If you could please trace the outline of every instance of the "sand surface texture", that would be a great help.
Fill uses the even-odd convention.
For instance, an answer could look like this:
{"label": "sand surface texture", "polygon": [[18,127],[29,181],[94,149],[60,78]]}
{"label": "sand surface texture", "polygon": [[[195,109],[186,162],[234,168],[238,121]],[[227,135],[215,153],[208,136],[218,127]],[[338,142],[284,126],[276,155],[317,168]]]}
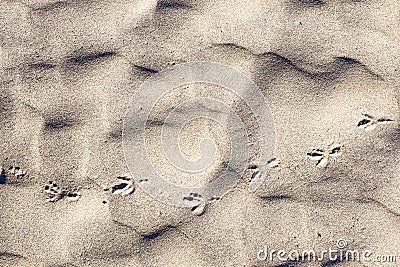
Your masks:
{"label": "sand surface texture", "polygon": [[[400,266],[400,132],[399,128],[400,2],[393,0],[246,0],[116,0],[112,1],[0,0],[0,165],[0,266],[282,266]],[[225,196],[204,208],[183,208],[164,204],[143,192],[129,174],[122,147],[123,120],[129,101],[144,81],[171,66],[192,61],[209,61],[223,64],[243,73],[255,82],[267,100],[274,118],[276,133],[276,150],[269,176],[255,192],[248,192],[248,182],[258,171],[251,161],[240,183]],[[257,128],[239,98],[216,86],[193,85],[182,88],[161,99],[154,108],[149,129],[148,154],[156,167],[174,183],[185,185],[204,185],[219,175],[229,150],[226,133],[221,126],[206,120],[198,120],[182,130],[181,148],[184,156],[193,161],[200,157],[199,142],[201,138],[214,138],[219,145],[216,158],[208,170],[192,179],[173,168],[163,156],[159,138],[166,115],[180,102],[203,95],[218,97],[236,108],[246,122],[253,150],[258,149]],[[397,255],[397,263],[323,259],[311,262],[307,257],[296,261],[273,259],[262,260],[259,252],[266,247],[276,250],[325,250],[336,248],[338,239],[347,242],[346,250],[373,251],[373,257],[380,255]]]}

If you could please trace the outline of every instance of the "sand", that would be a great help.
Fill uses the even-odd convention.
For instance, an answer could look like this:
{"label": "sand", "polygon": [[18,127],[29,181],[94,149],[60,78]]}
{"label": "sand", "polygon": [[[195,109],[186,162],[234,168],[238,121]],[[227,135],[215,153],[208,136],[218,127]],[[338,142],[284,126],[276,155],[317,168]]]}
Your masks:
{"label": "sand", "polygon": [[[180,1],[154,0],[106,1],[0,0],[0,166],[0,266],[335,266],[398,266],[400,261],[400,175],[399,86],[400,46],[399,3],[395,1],[353,1],[349,0],[299,1],[184,0]],[[122,146],[123,121],[129,103],[143,82],[174,65],[194,61],[208,61],[222,64],[242,73],[254,81],[266,99],[274,119],[276,136],[275,159],[264,183],[254,192],[248,192],[249,181],[257,173],[257,153],[260,143],[251,113],[240,104],[240,99],[217,86],[190,85],[160,99],[153,112],[148,142],[149,159],[173,183],[190,186],[203,185],[216,178],[223,168],[229,149],[225,130],[213,122],[198,119],[182,131],[181,148],[184,156],[193,161],[200,157],[199,140],[210,137],[220,145],[216,158],[206,171],[194,176],[175,170],[164,157],[159,139],[167,114],[180,102],[201,96],[220,98],[240,112],[250,135],[250,163],[238,185],[219,200],[200,208],[178,207],[163,203],[145,193],[128,170]],[[397,262],[335,260],[325,257],[317,262],[306,258],[297,260],[262,259],[260,250],[325,250],[337,248],[338,239],[347,242],[345,250],[372,251],[374,256],[397,256]],[[335,156],[335,145],[341,151]]]}

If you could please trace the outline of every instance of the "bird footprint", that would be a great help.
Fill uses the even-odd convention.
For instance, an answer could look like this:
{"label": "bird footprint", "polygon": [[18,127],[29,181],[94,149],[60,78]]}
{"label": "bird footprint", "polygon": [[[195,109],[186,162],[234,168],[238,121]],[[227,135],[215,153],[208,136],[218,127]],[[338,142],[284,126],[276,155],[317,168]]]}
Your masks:
{"label": "bird footprint", "polygon": [[382,118],[377,119],[373,116],[367,114],[363,114],[364,117],[365,118],[358,122],[358,128],[364,129],[366,131],[371,131],[375,129],[378,125],[381,125],[390,124],[394,122],[394,120]]}
{"label": "bird footprint", "polygon": [[27,174],[27,172],[23,170],[19,167],[17,167],[11,166],[8,171],[9,174],[13,175],[17,178],[22,178],[26,176]]}
{"label": "bird footprint", "polygon": [[124,175],[126,176],[121,176],[117,177],[117,182],[113,185],[109,187],[104,188],[105,191],[110,191],[112,194],[117,195],[125,196],[133,193],[135,189],[134,182],[132,178],[128,175]]}
{"label": "bird footprint", "polygon": [[[183,198],[184,201],[192,202],[196,202],[196,204],[191,208],[192,214],[199,216],[201,216],[205,211],[207,207],[207,202],[205,198],[201,195],[197,193],[190,193],[189,196]],[[221,198],[217,196],[214,196],[209,199],[208,198],[208,202],[215,202],[220,200]]]}
{"label": "bird footprint", "polygon": [[280,166],[280,161],[278,159],[274,158],[271,159],[267,161],[268,166],[272,169],[276,169],[280,170],[281,169]]}
{"label": "bird footprint", "polygon": [[9,178],[14,177],[18,180],[27,176],[27,172],[21,169],[20,167],[11,166],[7,169],[2,168],[4,167],[0,167],[0,184],[5,184]]}
{"label": "bird footprint", "polygon": [[45,185],[44,189],[47,196],[47,201],[50,202],[56,202],[66,197],[68,200],[72,201],[76,201],[81,197],[80,193],[76,192],[67,191],[59,189],[59,188],[56,183],[52,182],[54,181],[50,181]]}
{"label": "bird footprint", "polygon": [[341,156],[342,152],[341,145],[337,144],[335,144],[330,146],[329,150],[317,149],[313,149],[312,152],[306,154],[310,160],[317,161],[316,166],[322,168],[323,168],[327,167],[331,158],[335,158]]}

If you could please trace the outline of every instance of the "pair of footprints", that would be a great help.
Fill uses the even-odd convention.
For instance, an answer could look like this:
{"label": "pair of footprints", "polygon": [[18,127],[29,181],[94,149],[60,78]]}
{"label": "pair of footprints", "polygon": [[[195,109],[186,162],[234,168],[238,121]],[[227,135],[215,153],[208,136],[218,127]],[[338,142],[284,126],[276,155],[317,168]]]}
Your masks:
{"label": "pair of footprints", "polygon": [[[47,196],[47,201],[51,202],[55,202],[65,198],[71,201],[76,201],[82,196],[79,192],[63,190],[58,187],[57,184],[52,181],[50,181],[45,185],[44,189]],[[114,195],[119,195],[123,196],[128,195],[133,193],[135,189],[134,182],[132,178],[128,176],[119,176],[116,183],[111,186],[107,187],[101,186],[104,191],[107,191]]]}
{"label": "pair of footprints", "polygon": [[[317,161],[316,166],[322,168],[324,168],[328,166],[330,160],[338,157],[342,155],[342,146],[339,144],[333,144],[327,149],[313,149],[310,153],[306,153],[308,158],[313,161]],[[277,170],[281,170],[281,162],[277,158],[273,158],[269,160],[268,159],[267,164],[270,169]],[[261,173],[258,165],[252,165],[248,168],[253,171],[252,178],[251,176],[251,181],[259,179]]]}
{"label": "pair of footprints", "polygon": [[[317,167],[326,168],[329,163],[330,159],[336,158],[342,155],[342,149],[340,144],[333,144],[328,150],[318,149],[313,149],[312,152],[307,154],[307,155],[310,160],[317,161],[316,165]],[[357,127],[366,131],[371,131],[375,129],[380,125],[385,125],[390,124],[394,122],[394,120],[385,118],[375,118],[373,115],[363,114],[364,118],[358,122]]]}
{"label": "pair of footprints", "polygon": [[[134,182],[132,178],[128,176],[121,176],[116,178],[120,181],[114,185],[110,187],[103,187],[103,191],[110,191],[112,194],[117,195],[125,196],[133,193],[135,189]],[[199,216],[203,214],[207,208],[207,204],[220,200],[220,197],[214,196],[207,200],[201,195],[197,193],[190,193],[189,196],[183,198],[184,201],[195,203],[191,209],[191,212],[195,215]],[[147,178],[139,181],[140,182],[147,182]]]}
{"label": "pair of footprints", "polygon": [[[328,163],[329,163],[330,159],[336,158],[342,155],[342,149],[340,144],[334,144],[327,150],[318,149],[314,149],[312,152],[307,154],[307,155],[310,160],[317,161],[316,166],[323,168],[327,167]],[[363,114],[364,118],[358,122],[357,127],[366,131],[371,131],[375,129],[380,125],[385,125],[390,124],[394,122],[394,120],[385,118],[376,118],[373,116],[367,114]]]}
{"label": "pair of footprints", "polygon": [[[313,149],[310,153],[306,153],[308,158],[313,161],[317,161],[316,166],[320,168],[326,168],[331,160],[338,157],[342,155],[342,146],[339,144],[333,144],[327,149]],[[367,114],[363,114],[364,118],[360,121],[358,123],[357,127],[366,131],[371,131],[375,129],[380,125],[385,125],[390,124],[394,122],[394,120],[385,118],[376,118],[373,116]],[[275,157],[267,162],[268,166],[272,169],[280,169],[280,162]],[[251,180],[256,179],[261,175],[257,166],[249,167],[254,170]]]}
{"label": "pair of footprints", "polygon": [[[342,146],[339,144],[333,144],[327,149],[313,149],[311,153],[306,153],[308,158],[313,161],[317,161],[316,166],[319,168],[326,168],[331,160],[338,157],[342,155]],[[250,183],[259,179],[260,179],[261,173],[259,166],[255,165],[251,165],[249,169],[253,171],[250,181]],[[274,158],[267,161],[268,167],[273,170],[281,170],[281,164],[279,160]]]}

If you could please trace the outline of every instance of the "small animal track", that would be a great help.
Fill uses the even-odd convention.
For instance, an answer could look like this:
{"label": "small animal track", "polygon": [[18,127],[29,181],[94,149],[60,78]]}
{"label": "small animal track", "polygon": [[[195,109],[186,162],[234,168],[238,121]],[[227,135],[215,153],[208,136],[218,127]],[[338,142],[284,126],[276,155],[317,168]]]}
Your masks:
{"label": "small animal track", "polygon": [[375,117],[367,114],[363,114],[364,117],[365,118],[358,122],[358,128],[363,129],[366,131],[371,131],[375,129],[379,125],[385,125],[390,124],[394,122],[394,120],[383,118],[376,119]]}
{"label": "small animal track", "polygon": [[74,192],[62,190],[58,188],[57,184],[52,181],[50,181],[45,185],[44,189],[47,196],[47,201],[53,203],[65,198],[69,200],[70,201],[77,201],[81,196],[79,192]]}
{"label": "small animal track", "polygon": [[267,161],[268,166],[272,169],[276,169],[280,170],[280,161],[278,159],[274,158],[271,159]]}
{"label": "small animal track", "polygon": [[342,155],[342,150],[341,145],[337,144],[335,144],[330,146],[329,150],[317,149],[313,149],[311,153],[307,153],[308,158],[313,161],[317,161],[316,166],[322,168],[323,168],[327,167],[331,158],[336,158]]}
{"label": "small animal track", "polygon": [[27,174],[27,172],[23,170],[19,167],[16,167],[12,166],[8,169],[8,173],[15,176],[15,177],[19,179],[20,178],[22,178],[26,176]]}
{"label": "small animal track", "polygon": [[6,184],[9,179],[12,178],[16,178],[17,181],[27,176],[27,172],[23,170],[19,167],[13,166],[11,166],[7,169],[2,168],[4,167],[0,167],[0,184]]}
{"label": "small animal track", "polygon": [[[247,168],[253,172],[251,177],[250,179],[250,183],[253,181],[257,180],[260,178],[261,174],[260,169],[258,165],[252,165]],[[281,169],[281,163],[277,158],[273,158],[269,160],[268,159],[267,164],[270,169],[280,171]]]}
{"label": "small animal track", "polygon": [[[124,175],[126,176],[121,176],[117,177],[117,179],[118,181],[113,185],[109,187],[105,187],[104,190],[105,191],[109,191],[114,195],[118,195],[125,196],[131,194],[135,191],[134,181],[133,180],[129,175]],[[142,180],[145,181],[146,179]]]}
{"label": "small animal track", "polygon": [[61,190],[59,190],[58,186],[53,181],[49,181],[48,184],[45,185],[44,189],[47,194],[47,200],[50,202],[55,202],[61,199],[62,199],[62,194]]}
{"label": "small animal track", "polygon": [[197,193],[190,193],[189,196],[183,198],[184,201],[194,201],[201,202],[206,200],[202,197],[203,196]]}
{"label": "small animal track", "polygon": [[207,200],[201,195],[197,193],[190,193],[189,196],[183,198],[184,201],[191,202],[196,202],[196,203],[191,209],[192,214],[199,216],[203,215],[206,210],[207,206],[208,203],[213,202],[219,201],[222,198],[218,196],[214,196]]}

